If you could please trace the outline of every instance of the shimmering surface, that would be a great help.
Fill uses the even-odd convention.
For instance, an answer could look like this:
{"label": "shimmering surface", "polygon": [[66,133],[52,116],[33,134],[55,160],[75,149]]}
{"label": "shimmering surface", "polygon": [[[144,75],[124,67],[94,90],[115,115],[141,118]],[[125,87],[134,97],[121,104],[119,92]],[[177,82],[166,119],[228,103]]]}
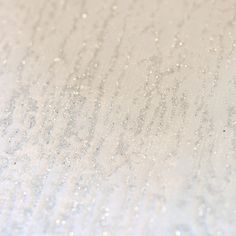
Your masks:
{"label": "shimmering surface", "polygon": [[118,1],[102,0],[0,0],[0,203],[0,235],[48,235],[159,236],[236,236],[236,24],[236,5],[234,0],[221,1],[215,0],[122,0]]}

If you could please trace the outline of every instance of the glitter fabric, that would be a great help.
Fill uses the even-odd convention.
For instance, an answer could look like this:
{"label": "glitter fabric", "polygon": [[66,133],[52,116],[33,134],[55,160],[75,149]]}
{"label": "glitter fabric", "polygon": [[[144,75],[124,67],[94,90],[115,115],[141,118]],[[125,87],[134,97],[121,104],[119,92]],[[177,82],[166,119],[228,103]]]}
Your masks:
{"label": "glitter fabric", "polygon": [[236,40],[236,7],[235,0],[75,0],[0,0],[0,213],[0,236],[44,236],[236,236]]}

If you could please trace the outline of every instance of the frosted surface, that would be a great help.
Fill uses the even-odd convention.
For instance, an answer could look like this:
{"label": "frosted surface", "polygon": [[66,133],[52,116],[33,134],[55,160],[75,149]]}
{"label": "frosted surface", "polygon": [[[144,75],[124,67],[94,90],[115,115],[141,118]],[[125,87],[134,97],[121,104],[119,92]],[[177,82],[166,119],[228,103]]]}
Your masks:
{"label": "frosted surface", "polygon": [[0,0],[0,232],[1,236],[41,235],[56,236],[230,236],[236,236],[236,0],[116,0]]}

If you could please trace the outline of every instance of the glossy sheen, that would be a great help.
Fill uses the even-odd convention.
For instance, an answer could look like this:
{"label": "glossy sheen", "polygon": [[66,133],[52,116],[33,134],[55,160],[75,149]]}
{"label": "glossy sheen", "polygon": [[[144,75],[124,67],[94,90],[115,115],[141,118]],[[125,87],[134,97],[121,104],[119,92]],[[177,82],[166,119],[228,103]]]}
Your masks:
{"label": "glossy sheen", "polygon": [[116,0],[0,0],[0,216],[0,236],[38,235],[61,236],[224,236],[236,236],[236,0]]}

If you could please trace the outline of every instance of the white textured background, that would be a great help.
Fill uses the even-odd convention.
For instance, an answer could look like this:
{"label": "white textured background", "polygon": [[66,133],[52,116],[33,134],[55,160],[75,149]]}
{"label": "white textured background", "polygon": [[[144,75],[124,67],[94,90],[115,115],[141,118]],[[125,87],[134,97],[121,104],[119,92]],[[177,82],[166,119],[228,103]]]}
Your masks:
{"label": "white textured background", "polygon": [[39,235],[76,236],[236,236],[236,0],[84,0],[0,0],[0,236]]}

